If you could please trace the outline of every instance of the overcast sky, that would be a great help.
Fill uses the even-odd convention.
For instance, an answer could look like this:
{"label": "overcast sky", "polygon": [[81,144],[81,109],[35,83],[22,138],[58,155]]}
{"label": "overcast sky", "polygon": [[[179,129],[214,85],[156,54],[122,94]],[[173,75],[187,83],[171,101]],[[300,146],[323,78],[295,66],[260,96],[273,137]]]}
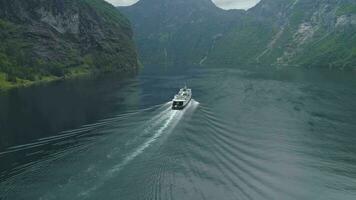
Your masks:
{"label": "overcast sky", "polygon": [[[211,0],[218,6],[224,9],[247,9],[252,7],[257,4],[260,0]],[[109,2],[115,5],[116,6],[127,6],[137,2],[139,0],[106,0]]]}

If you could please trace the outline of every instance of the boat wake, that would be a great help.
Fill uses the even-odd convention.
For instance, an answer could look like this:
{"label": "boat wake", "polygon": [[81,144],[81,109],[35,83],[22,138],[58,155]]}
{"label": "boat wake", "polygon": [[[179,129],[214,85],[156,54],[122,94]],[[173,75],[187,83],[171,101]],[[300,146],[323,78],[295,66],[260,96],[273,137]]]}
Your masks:
{"label": "boat wake", "polygon": [[171,107],[172,102],[168,102],[161,107],[164,109],[160,112],[145,124],[146,128],[143,131],[141,135],[145,135],[150,133],[154,134],[145,141],[145,142],[140,145],[130,153],[119,163],[113,167],[109,170],[107,172],[101,181],[98,181],[98,184],[88,190],[80,193],[79,196],[87,196],[104,185],[106,181],[107,181],[114,177],[127,165],[133,160],[144,152],[148,148],[156,142],[163,134],[167,135],[170,134],[181,120],[183,116],[191,114],[195,111],[199,104],[197,101],[192,100],[187,107],[183,110],[172,110]]}
{"label": "boat wake", "polygon": [[[186,111],[191,112],[195,110],[199,104],[199,103],[195,101],[191,101],[190,104],[186,109],[181,111],[177,110],[172,110],[170,107],[166,109],[160,114],[159,113],[159,117],[155,123],[156,126],[152,126],[148,129],[145,129],[144,132],[147,132],[154,131],[154,135],[150,138],[140,146],[132,153],[125,158],[123,162],[119,164],[112,169],[111,169],[109,174],[112,174],[119,171],[132,160],[144,152],[144,150],[151,146],[163,133],[168,134],[173,130],[180,121],[185,113]],[[171,102],[169,102],[168,105],[171,105]]]}
{"label": "boat wake", "polygon": [[[12,191],[12,188],[21,183],[21,177],[44,176],[60,177],[62,173],[67,173],[67,169],[57,168],[52,168],[49,166],[58,166],[71,160],[71,176],[61,179],[62,183],[47,185],[38,182],[33,186],[37,188],[46,188],[47,193],[38,194],[43,200],[54,195],[60,199],[65,199],[69,197],[88,198],[96,194],[97,190],[101,190],[107,183],[117,177],[124,168],[147,151],[151,147],[167,138],[182,120],[188,118],[195,111],[199,104],[198,102],[192,100],[184,110],[171,110],[172,101],[167,103],[114,116],[110,118],[104,119],[92,124],[85,125],[75,130],[63,131],[60,135],[39,139],[35,142],[10,148],[6,151],[0,153],[0,157],[20,153],[30,156],[43,155],[39,160],[21,165],[9,172],[10,176],[4,177],[0,183],[0,190],[8,191],[0,194],[0,199],[3,197],[11,197],[11,195],[21,193],[21,191]],[[60,148],[56,151],[49,152],[44,149],[49,147]]]}

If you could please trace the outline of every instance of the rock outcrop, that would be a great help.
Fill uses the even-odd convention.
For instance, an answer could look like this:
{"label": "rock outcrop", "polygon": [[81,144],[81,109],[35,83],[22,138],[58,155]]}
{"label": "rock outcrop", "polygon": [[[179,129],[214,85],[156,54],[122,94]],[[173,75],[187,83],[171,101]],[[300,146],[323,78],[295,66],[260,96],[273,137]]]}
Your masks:
{"label": "rock outcrop", "polygon": [[181,0],[177,1],[165,0],[140,0],[136,5],[120,8],[132,21],[135,31],[143,63],[192,63],[196,64],[240,66],[257,65],[294,66],[348,69],[356,69],[356,2],[352,0],[263,0],[248,11],[236,10],[225,11],[218,8],[209,0]]}
{"label": "rock outcrop", "polygon": [[132,30],[129,22],[116,8],[102,0],[0,0],[0,82],[11,84],[26,83],[45,79],[49,79],[85,73],[109,71],[115,71],[119,72],[128,71],[135,71],[137,67],[137,59],[136,50],[132,38]]}

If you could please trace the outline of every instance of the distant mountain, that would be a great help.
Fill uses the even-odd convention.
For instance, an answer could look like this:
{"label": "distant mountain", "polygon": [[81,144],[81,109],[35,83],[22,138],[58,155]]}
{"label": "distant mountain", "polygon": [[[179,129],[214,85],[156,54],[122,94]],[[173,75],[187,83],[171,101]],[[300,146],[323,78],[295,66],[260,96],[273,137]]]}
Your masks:
{"label": "distant mountain", "polygon": [[130,7],[120,8],[131,20],[137,33],[136,37],[144,63],[174,63],[185,62],[198,64],[221,65],[253,65],[257,64],[283,66],[297,66],[352,69],[356,69],[356,2],[352,0],[263,0],[255,7],[247,11],[234,10],[226,11],[219,9],[209,0],[143,0]]}
{"label": "distant mountain", "polygon": [[203,62],[205,57],[214,46],[216,41],[229,29],[236,19],[238,19],[243,12],[235,12],[225,11],[217,7],[209,0],[141,0],[132,6],[118,8],[132,21],[137,42],[139,49],[141,58],[144,63],[163,63],[167,64],[191,62],[198,63]]}
{"label": "distant mountain", "polygon": [[132,38],[132,31],[129,21],[122,15],[118,12],[116,8],[102,0],[0,0],[0,87],[7,87],[20,84],[25,84],[42,80],[50,80],[62,77],[94,72],[113,71],[119,72],[136,70],[137,64],[137,57]]}

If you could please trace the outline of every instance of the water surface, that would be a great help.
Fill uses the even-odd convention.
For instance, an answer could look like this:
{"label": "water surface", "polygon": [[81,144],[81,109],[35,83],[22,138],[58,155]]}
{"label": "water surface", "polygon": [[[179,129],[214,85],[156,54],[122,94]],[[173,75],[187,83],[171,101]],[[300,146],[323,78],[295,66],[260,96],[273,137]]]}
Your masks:
{"label": "water surface", "polygon": [[[209,69],[198,67],[179,67],[173,69],[156,67],[145,69],[138,77],[121,80],[111,77],[60,82],[48,85],[12,91],[0,96],[0,140],[0,199],[203,199],[356,199],[356,85],[355,74],[340,72],[301,70],[264,71],[258,70],[251,71],[234,69]],[[170,100],[174,94],[186,81],[192,89],[194,99],[184,111],[171,111]]]}

